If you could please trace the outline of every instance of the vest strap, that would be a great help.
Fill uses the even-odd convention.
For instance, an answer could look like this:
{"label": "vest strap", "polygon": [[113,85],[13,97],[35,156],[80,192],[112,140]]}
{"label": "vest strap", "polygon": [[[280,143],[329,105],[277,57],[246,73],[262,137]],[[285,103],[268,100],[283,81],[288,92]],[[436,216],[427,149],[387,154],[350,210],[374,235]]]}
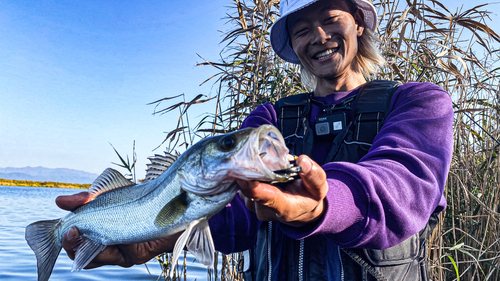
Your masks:
{"label": "vest strap", "polygon": [[397,82],[380,80],[376,80],[368,83],[361,89],[356,98],[354,109],[354,139],[359,142],[364,143],[371,144],[381,128],[390,109],[391,100],[394,93],[401,83]]}

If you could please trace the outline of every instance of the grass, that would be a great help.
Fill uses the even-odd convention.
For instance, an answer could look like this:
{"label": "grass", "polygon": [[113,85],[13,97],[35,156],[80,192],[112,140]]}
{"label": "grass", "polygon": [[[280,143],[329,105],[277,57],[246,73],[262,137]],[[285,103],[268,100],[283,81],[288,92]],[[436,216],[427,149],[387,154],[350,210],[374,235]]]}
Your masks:
{"label": "grass", "polygon": [[38,181],[18,180],[0,179],[0,185],[7,186],[19,186],[38,187],[61,188],[85,189],[88,189],[90,186],[90,184],[81,184],[65,183],[46,181]]}
{"label": "grass", "polygon": [[[500,280],[500,199],[498,189],[500,185],[499,159],[500,135],[498,118],[500,109],[499,52],[500,35],[489,27],[491,21],[489,9],[491,4],[481,3],[469,9],[447,7],[437,0],[401,1],[374,0],[379,17],[376,34],[387,63],[373,79],[430,82],[440,86],[448,92],[453,100],[455,113],[454,130],[454,153],[445,193],[449,206],[440,216],[440,222],[429,240],[429,261],[432,266],[431,274],[432,280]],[[162,113],[179,109],[178,127],[168,133],[164,143],[169,150],[188,145],[196,138],[236,130],[251,110],[266,101],[273,102],[284,96],[307,91],[300,81],[300,71],[296,66],[280,60],[272,51],[268,37],[270,27],[278,15],[280,1],[262,0],[229,0],[227,24],[232,27],[225,35],[223,42],[225,46],[218,61],[206,61],[200,64],[218,69],[219,73],[208,79],[218,91],[215,96],[204,99],[201,95],[188,102],[182,101],[155,112]],[[214,103],[213,111],[209,113],[195,126],[189,126],[188,109],[198,103],[204,103],[209,101]],[[240,280],[237,274],[224,275],[224,280]],[[155,102],[158,106],[174,96]]]}

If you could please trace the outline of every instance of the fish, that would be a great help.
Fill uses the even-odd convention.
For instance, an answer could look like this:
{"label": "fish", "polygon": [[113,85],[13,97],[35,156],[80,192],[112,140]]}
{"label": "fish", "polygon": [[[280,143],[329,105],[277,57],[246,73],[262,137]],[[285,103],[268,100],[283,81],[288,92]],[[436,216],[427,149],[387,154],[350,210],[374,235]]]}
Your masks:
{"label": "fish", "polygon": [[185,230],[174,246],[172,259],[175,263],[185,247],[203,264],[210,268],[214,264],[215,250],[208,222],[209,218],[224,208],[234,197],[237,192],[237,179],[271,182],[285,182],[292,179],[286,175],[274,171],[290,169],[288,150],[281,134],[273,125],[263,125],[257,128],[248,128],[225,134],[202,139],[184,152],[177,159],[156,157],[149,168],[149,181],[136,185],[114,169],[108,168],[93,182],[89,189],[89,201],[60,219],[38,221],[26,226],[25,239],[35,254],[37,262],[38,281],[45,281],[49,279],[61,249],[63,236],[73,226],[78,227],[81,237],[81,241],[75,250],[75,257],[71,271],[80,271],[98,254],[108,245],[127,244],[156,240]]}

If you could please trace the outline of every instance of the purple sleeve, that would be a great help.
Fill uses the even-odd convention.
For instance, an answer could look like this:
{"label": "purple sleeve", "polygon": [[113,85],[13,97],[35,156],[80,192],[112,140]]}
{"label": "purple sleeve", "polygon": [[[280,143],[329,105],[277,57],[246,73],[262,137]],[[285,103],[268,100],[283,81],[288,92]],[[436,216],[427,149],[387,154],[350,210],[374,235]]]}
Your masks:
{"label": "purple sleeve", "polygon": [[[255,245],[259,222],[255,214],[247,209],[244,202],[237,194],[231,203],[227,205],[224,209],[210,219],[209,223],[215,246],[218,251],[228,254],[235,252],[239,252],[250,248]],[[260,125],[269,124],[276,126],[277,122],[276,113],[273,107],[270,103],[266,103],[257,107],[244,121],[241,128],[252,127],[259,127]]]}
{"label": "purple sleeve", "polygon": [[407,83],[399,88],[393,96],[390,113],[368,153],[356,164],[344,162],[336,162],[326,163],[323,167],[327,174],[329,189],[326,199],[327,208],[320,222],[306,228],[295,228],[282,225],[281,228],[291,237],[299,239],[315,234],[326,234],[342,247],[352,247],[382,249],[396,245],[423,229],[432,213],[441,211],[447,206],[443,192],[452,156],[453,136],[452,126],[454,115],[449,95],[438,86],[428,83]]}

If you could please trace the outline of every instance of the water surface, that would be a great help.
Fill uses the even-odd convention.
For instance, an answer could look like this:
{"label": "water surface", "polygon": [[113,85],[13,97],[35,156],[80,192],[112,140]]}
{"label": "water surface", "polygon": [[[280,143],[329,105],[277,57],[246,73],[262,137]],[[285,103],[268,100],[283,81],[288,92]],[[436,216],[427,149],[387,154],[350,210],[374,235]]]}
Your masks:
{"label": "water surface", "polygon": [[[34,221],[60,218],[65,216],[68,212],[58,208],[55,203],[55,198],[60,195],[74,194],[80,191],[73,189],[29,187],[20,187],[0,186],[0,280],[37,280],[35,255],[29,247],[24,238],[26,226]],[[116,266],[105,266],[100,268],[78,272],[71,272],[72,262],[63,250],[59,256],[51,276],[50,281],[61,280],[83,281],[88,280],[157,280],[161,273],[159,263],[154,259],[147,263],[151,276],[145,265],[137,265],[130,268],[123,268]],[[207,272],[204,266],[193,261],[192,257],[188,256],[188,280],[207,280]]]}

